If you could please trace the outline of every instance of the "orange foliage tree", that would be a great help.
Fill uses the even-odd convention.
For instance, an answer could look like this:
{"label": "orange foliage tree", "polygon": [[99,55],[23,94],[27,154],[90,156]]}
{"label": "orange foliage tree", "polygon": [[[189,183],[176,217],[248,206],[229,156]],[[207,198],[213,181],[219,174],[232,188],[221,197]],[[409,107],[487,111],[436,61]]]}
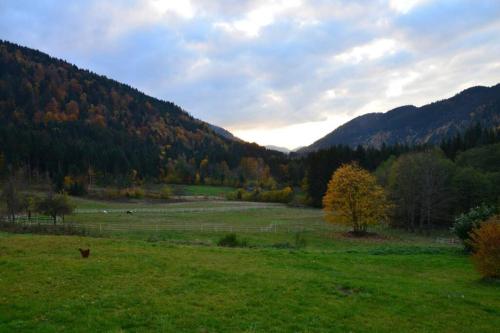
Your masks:
{"label": "orange foliage tree", "polygon": [[500,214],[492,217],[485,222],[481,224],[479,228],[475,229],[471,232],[471,243],[474,253],[472,257],[474,263],[478,271],[485,277],[493,277],[500,278]]}
{"label": "orange foliage tree", "polygon": [[328,185],[327,191],[323,199],[323,204],[326,220],[331,223],[351,225],[355,233],[362,233],[366,232],[368,225],[379,223],[386,219],[390,206],[383,188],[377,184],[375,177],[365,170],[353,163],[343,165],[335,171]]}

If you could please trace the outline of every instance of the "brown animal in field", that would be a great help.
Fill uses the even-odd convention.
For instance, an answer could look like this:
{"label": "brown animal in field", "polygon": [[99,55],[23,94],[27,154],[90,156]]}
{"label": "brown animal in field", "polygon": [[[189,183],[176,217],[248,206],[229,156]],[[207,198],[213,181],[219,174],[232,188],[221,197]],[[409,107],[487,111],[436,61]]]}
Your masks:
{"label": "brown animal in field", "polygon": [[78,249],[80,252],[82,257],[84,258],[88,258],[90,254],[90,249],[85,249],[85,250],[80,248]]}

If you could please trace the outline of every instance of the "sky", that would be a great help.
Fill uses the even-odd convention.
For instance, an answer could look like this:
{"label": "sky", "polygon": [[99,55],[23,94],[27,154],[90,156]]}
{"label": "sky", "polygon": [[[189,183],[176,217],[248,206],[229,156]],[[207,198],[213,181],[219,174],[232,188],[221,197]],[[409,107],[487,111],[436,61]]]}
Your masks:
{"label": "sky", "polygon": [[0,5],[0,38],[39,50],[135,87],[149,95],[176,103],[195,117],[225,128],[246,141],[292,148],[308,145],[354,117],[371,112],[384,112],[398,106],[410,104],[418,106],[449,97],[471,86],[480,85],[490,86],[500,82],[500,0],[269,0],[265,1],[225,0],[127,0],[113,1],[91,0],[1,0]]}

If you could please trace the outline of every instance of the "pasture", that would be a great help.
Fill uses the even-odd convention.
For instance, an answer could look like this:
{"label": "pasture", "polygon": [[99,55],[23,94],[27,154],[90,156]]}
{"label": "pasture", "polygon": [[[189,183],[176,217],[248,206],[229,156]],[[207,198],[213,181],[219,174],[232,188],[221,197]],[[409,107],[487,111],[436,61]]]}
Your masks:
{"label": "pasture", "polygon": [[292,209],[281,204],[226,201],[194,201],[164,204],[160,203],[149,203],[142,201],[138,201],[126,203],[100,203],[95,201],[79,199],[79,205],[74,214],[67,218],[66,222],[77,224],[95,231],[114,234],[130,232],[159,234],[164,231],[173,231],[195,233],[241,232],[246,234],[259,233],[276,233],[319,230],[326,230],[329,226],[322,221],[322,211],[314,209]]}
{"label": "pasture", "polygon": [[[143,201],[112,202],[77,199],[77,212],[65,221],[88,227],[97,237],[24,235],[0,233],[0,332],[45,332],[68,331],[90,332],[153,331],[180,332],[451,332],[496,332],[500,324],[500,282],[481,280],[458,245],[438,242],[436,238],[448,235],[415,236],[381,227],[377,229],[378,238],[355,239],[344,236],[345,228],[325,226],[320,210],[287,207],[283,205],[216,201],[184,202],[168,204]],[[223,248],[215,245],[218,240],[232,229],[239,237],[248,240],[249,248]],[[306,246],[295,246],[294,239],[298,232],[307,241]],[[90,259],[81,258],[77,248],[91,248]]]}

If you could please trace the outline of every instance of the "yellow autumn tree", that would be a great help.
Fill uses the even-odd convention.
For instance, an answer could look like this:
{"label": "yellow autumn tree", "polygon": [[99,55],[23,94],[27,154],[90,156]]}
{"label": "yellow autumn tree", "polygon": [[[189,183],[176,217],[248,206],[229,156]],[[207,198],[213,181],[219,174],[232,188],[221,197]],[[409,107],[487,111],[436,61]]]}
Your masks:
{"label": "yellow autumn tree", "polygon": [[366,232],[368,225],[376,224],[386,219],[388,211],[390,206],[383,188],[378,185],[374,176],[354,163],[350,164],[345,164],[336,170],[328,184],[327,192],[323,198],[323,204],[326,220],[331,223],[351,225],[354,233],[362,233]]}

